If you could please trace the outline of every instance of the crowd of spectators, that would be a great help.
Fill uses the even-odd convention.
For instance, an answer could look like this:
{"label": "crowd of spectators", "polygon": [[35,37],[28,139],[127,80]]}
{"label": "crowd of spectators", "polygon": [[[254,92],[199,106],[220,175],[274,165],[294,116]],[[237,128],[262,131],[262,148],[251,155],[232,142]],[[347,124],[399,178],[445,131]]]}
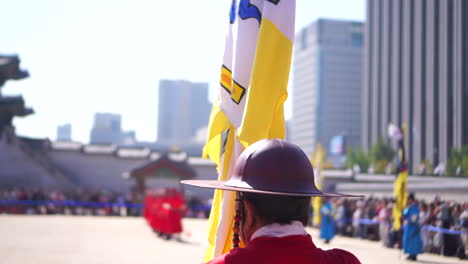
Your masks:
{"label": "crowd of spectators", "polygon": [[[136,200],[130,192],[126,193],[111,192],[97,188],[92,191],[83,190],[79,189],[73,192],[63,192],[52,189],[33,189],[16,188],[0,190],[0,214],[55,214],[78,215],[127,216],[142,216],[143,203],[141,198]],[[338,199],[332,199],[333,208],[332,213],[335,221],[336,233],[340,235],[378,241],[387,247],[401,247],[401,231],[394,231],[392,214],[394,199],[379,199],[370,197],[370,198],[358,200]],[[451,256],[460,254],[460,250],[468,249],[468,202],[443,201],[437,198],[429,202],[422,200],[418,201],[420,211],[419,218],[420,228],[424,251]],[[187,201],[187,212],[186,216],[204,218],[209,216],[209,201],[202,201],[192,198]]]}
{"label": "crowd of spectators", "polygon": [[80,215],[94,215],[117,216],[136,216],[141,215],[141,209],[142,205],[129,193],[112,192],[97,188],[91,191],[80,189],[70,192],[64,192],[53,189],[47,189],[45,190],[37,188],[33,189],[23,188],[13,188],[11,189],[0,189],[0,213],[9,214],[57,214]]}
{"label": "crowd of spectators", "polygon": [[[143,197],[136,197],[129,192],[126,193],[112,192],[97,188],[91,191],[81,189],[71,192],[63,192],[51,188],[47,189],[13,188],[11,189],[0,189],[0,214],[54,214],[77,215],[116,216],[141,216],[144,205],[143,202]],[[195,198],[191,198],[187,200],[187,206],[186,217],[203,218],[208,218],[211,205],[211,200],[205,201]]]}
{"label": "crowd of spectators", "polygon": [[[468,202],[443,201],[436,197],[433,201],[428,202],[420,199],[418,202],[420,212],[419,219],[420,228],[424,251],[433,253],[442,254],[446,256],[453,256],[463,254],[465,250],[468,250],[467,240],[468,236]],[[393,231],[393,213],[392,215],[394,199],[380,199],[372,198],[358,200],[336,199],[332,201],[333,205],[333,214],[337,233],[344,236],[355,237],[372,240],[379,241],[386,247],[401,247],[401,231]]]}

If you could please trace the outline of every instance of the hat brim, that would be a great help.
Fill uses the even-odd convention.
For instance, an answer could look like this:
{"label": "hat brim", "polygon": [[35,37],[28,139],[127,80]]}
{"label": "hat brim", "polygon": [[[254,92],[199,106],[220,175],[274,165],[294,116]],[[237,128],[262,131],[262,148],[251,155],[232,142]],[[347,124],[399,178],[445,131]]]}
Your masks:
{"label": "hat brim", "polygon": [[282,192],[266,190],[261,190],[250,188],[226,185],[226,181],[212,180],[184,180],[180,182],[183,184],[199,187],[213,189],[217,189],[231,191],[248,192],[253,193],[270,194],[274,195],[295,196],[302,196],[325,197],[352,197],[356,198],[365,197],[362,195],[356,195],[346,194],[331,192],[324,192],[317,190],[313,192],[304,193],[292,192]]}

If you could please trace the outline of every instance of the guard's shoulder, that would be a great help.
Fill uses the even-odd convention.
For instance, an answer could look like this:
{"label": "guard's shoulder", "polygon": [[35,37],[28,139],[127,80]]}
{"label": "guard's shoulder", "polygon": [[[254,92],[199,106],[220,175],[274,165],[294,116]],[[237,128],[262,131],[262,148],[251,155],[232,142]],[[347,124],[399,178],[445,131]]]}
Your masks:
{"label": "guard's shoulder", "polygon": [[204,264],[224,264],[225,262],[225,258],[227,254],[226,254],[219,256]]}
{"label": "guard's shoulder", "polygon": [[327,260],[327,263],[331,263],[350,264],[361,264],[361,263],[357,257],[353,254],[352,253],[345,250],[335,248],[330,250],[325,250],[323,251],[325,259]]}

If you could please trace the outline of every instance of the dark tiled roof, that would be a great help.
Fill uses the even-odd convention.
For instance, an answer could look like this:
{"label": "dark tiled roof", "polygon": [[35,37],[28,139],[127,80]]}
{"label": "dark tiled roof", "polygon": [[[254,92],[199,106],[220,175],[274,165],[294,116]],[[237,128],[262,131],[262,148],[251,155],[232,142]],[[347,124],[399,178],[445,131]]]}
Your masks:
{"label": "dark tiled roof", "polygon": [[129,176],[132,177],[158,176],[161,171],[166,169],[171,171],[175,175],[181,179],[188,179],[196,177],[196,173],[192,166],[188,164],[186,156],[181,159],[171,157],[172,153],[166,153],[161,156],[157,159],[149,162],[140,167],[134,169],[129,172]]}
{"label": "dark tiled roof", "polygon": [[17,55],[0,55],[0,87],[8,80],[17,80],[29,77],[29,72],[25,70],[20,69],[19,67],[20,61]]}

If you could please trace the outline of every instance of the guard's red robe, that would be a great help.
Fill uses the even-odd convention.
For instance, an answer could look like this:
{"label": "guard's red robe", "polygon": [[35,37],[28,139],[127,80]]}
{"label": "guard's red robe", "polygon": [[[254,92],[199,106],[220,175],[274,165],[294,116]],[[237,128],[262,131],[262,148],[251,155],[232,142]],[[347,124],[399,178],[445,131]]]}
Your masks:
{"label": "guard's red robe", "polygon": [[151,227],[155,230],[159,232],[161,232],[161,218],[160,214],[161,202],[162,197],[153,197],[149,206],[149,223]]}
{"label": "guard's red robe", "polygon": [[166,202],[168,206],[167,208],[166,215],[166,219],[163,233],[170,234],[174,234],[181,233],[182,231],[182,212],[184,207],[184,203],[183,198],[181,195],[174,195],[176,196],[167,197]]}
{"label": "guard's red robe", "polygon": [[325,250],[320,249],[315,246],[310,236],[300,235],[293,235],[284,237],[258,237],[249,242],[246,248],[239,248],[233,249],[226,254],[218,257],[207,263],[210,264],[235,264],[252,263],[259,264],[263,263],[268,264],[282,264],[286,263],[301,264],[360,264],[360,261],[351,253],[347,251],[339,249]]}

